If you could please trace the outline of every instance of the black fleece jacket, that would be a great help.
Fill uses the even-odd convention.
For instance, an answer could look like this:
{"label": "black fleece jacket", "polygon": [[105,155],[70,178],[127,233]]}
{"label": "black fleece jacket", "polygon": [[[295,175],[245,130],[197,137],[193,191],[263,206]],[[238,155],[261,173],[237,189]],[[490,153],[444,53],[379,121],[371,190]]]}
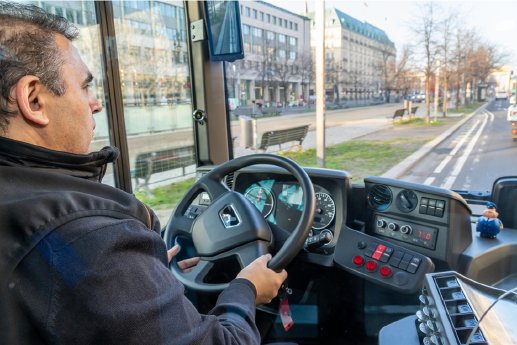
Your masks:
{"label": "black fleece jacket", "polygon": [[118,152],[111,146],[85,156],[53,151],[0,137],[0,343],[5,344],[257,344],[261,341],[255,323],[255,288],[248,280],[236,279],[220,296],[214,309],[207,315],[200,315],[184,295],[184,286],[173,277],[168,268],[166,247],[159,235],[160,225],[153,212],[149,210],[132,195],[100,183],[107,164],[117,158]]}

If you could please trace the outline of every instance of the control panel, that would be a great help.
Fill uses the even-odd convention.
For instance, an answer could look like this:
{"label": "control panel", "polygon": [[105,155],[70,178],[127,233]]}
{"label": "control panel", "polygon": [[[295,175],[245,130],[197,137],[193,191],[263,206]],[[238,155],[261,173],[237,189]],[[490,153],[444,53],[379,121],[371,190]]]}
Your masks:
{"label": "control panel", "polygon": [[404,293],[411,293],[416,291],[422,287],[425,274],[434,270],[434,265],[428,257],[380,239],[355,230],[347,229],[346,231],[342,231],[337,244],[334,259],[335,263],[346,270],[368,280]]}
{"label": "control panel", "polygon": [[426,278],[425,287],[419,297],[420,303],[420,307],[416,314],[417,319],[416,324],[421,345],[422,344],[445,345],[475,344],[480,345],[489,345],[482,331],[476,327],[479,321],[467,297],[467,293],[463,289],[457,274],[454,272],[443,272],[429,275]]}
{"label": "control panel", "polygon": [[401,220],[382,215],[376,215],[374,219],[374,233],[400,241],[433,250],[436,248],[436,242],[438,234],[438,229],[427,225],[423,225],[405,220]]}

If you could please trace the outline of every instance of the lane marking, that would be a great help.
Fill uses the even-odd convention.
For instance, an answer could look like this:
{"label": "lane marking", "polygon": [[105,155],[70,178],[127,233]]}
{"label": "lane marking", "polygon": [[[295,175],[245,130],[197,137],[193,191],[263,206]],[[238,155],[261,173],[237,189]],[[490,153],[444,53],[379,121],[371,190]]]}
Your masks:
{"label": "lane marking", "polygon": [[442,172],[442,171],[452,158],[453,158],[463,145],[467,139],[475,129],[480,122],[480,120],[477,120],[474,124],[469,130],[461,139],[456,145],[453,149],[442,161],[436,168],[433,172],[433,173],[438,174]]}
{"label": "lane marking", "polygon": [[459,175],[468,157],[472,151],[476,143],[488,121],[488,116],[486,113],[483,122],[474,136],[471,140],[463,153],[463,155],[459,158],[454,167],[453,170],[442,186],[442,188],[451,189],[452,186],[456,179]]}
{"label": "lane marking", "polygon": [[494,121],[495,115],[491,112],[485,109],[485,110],[490,116],[490,120],[491,122]]}
{"label": "lane marking", "polygon": [[433,181],[434,183],[435,177],[428,177],[424,182],[423,184],[426,185],[432,185]]}

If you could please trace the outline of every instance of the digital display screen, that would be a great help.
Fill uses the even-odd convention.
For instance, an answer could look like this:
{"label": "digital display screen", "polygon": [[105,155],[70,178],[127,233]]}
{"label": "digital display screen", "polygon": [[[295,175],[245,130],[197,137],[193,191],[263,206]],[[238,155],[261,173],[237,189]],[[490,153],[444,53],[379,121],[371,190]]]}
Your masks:
{"label": "digital display screen", "polygon": [[293,184],[283,184],[282,187],[282,191],[280,195],[280,200],[286,203],[287,205],[292,206],[301,206],[303,202],[303,191],[299,185]]}
{"label": "digital display screen", "polygon": [[424,229],[422,228],[417,228],[413,231],[415,232],[412,234],[411,242],[416,245],[431,249],[435,249],[435,248],[437,229],[431,228]]}

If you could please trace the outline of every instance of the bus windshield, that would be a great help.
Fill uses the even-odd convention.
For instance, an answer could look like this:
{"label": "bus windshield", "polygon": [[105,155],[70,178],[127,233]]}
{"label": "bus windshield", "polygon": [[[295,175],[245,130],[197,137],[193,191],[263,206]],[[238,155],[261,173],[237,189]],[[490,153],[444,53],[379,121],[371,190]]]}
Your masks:
{"label": "bus windshield", "polygon": [[[83,89],[100,101],[90,153],[114,145],[120,152],[118,159],[107,165],[102,183],[122,190],[131,202],[148,205],[156,214],[167,246],[182,245],[181,255],[202,256],[208,272],[213,265],[216,271],[200,279],[169,270],[189,289],[209,295],[235,277],[255,253],[289,253],[282,262],[292,280],[282,288],[282,298],[293,300],[294,330],[288,334],[277,310],[263,309],[270,324],[259,326],[270,342],[289,340],[305,344],[375,344],[381,328],[398,318],[414,315],[418,304],[429,304],[429,298],[415,295],[407,299],[395,292],[414,294],[428,292],[445,298],[442,318],[455,326],[455,341],[434,343],[466,344],[481,322],[465,298],[470,283],[496,301],[502,289],[514,288],[517,283],[517,212],[514,207],[517,187],[517,7],[517,1],[393,0],[291,0],[201,1],[145,0],[78,1],[14,0],[35,5],[72,23],[80,33],[72,42],[93,77]],[[420,343],[433,343],[434,315],[418,315]],[[199,310],[208,313],[210,298],[193,298]],[[256,241],[260,250],[243,253],[237,251]],[[435,278],[423,277],[435,269],[438,273],[457,272]],[[246,214],[250,219],[247,233],[240,237]],[[495,289],[483,289],[468,279],[479,280]],[[0,59],[11,53],[0,45]],[[219,210],[209,208],[220,201]]]}

